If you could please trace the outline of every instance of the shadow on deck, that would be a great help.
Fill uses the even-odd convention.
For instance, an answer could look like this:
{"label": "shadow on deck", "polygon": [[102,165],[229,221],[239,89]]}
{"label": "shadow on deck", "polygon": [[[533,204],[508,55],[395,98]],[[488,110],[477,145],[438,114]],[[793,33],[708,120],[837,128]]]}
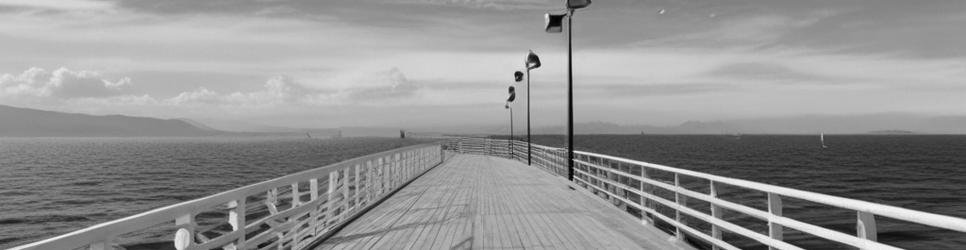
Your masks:
{"label": "shadow on deck", "polygon": [[643,225],[617,208],[560,178],[521,163],[502,158],[476,155],[456,155],[442,165],[430,171],[319,245],[316,249],[533,249],[688,249],[692,247],[671,241],[671,236],[652,227]]}

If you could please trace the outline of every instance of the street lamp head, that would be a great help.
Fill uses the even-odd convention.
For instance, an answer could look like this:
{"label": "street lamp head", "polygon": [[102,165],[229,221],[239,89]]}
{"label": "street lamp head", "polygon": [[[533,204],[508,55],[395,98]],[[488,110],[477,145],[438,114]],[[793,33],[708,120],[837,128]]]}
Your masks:
{"label": "street lamp head", "polygon": [[567,8],[570,9],[577,9],[584,8],[591,4],[591,0],[568,0],[567,3]]}
{"label": "street lamp head", "polygon": [[562,23],[563,19],[567,14],[556,14],[548,13],[544,15],[546,24],[545,31],[548,33],[558,33],[562,32],[562,28],[563,24]]}
{"label": "street lamp head", "polygon": [[531,49],[529,53],[526,58],[526,66],[528,70],[539,68],[541,65],[539,58]]}
{"label": "street lamp head", "polygon": [[521,82],[523,80],[524,74],[524,73],[520,71],[516,71],[514,74],[515,83],[516,82]]}
{"label": "street lamp head", "polygon": [[509,91],[509,96],[507,100],[508,104],[510,102],[513,102],[515,99],[515,88],[513,86],[509,86],[508,93]]}

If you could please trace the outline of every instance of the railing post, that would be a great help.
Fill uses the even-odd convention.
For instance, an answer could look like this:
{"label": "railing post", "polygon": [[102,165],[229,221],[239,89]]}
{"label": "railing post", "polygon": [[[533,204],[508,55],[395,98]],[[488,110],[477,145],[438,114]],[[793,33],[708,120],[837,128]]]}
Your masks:
{"label": "railing post", "polygon": [[401,160],[402,156],[398,153],[394,153],[396,154],[393,154],[393,166],[394,164],[393,170],[394,176],[393,174],[392,189],[394,190],[400,185],[399,181],[401,178],[403,170],[402,167]]}
{"label": "railing post", "polygon": [[[319,232],[318,216],[321,205],[316,205],[315,207],[311,208],[310,213],[310,227],[312,230],[312,232]],[[313,178],[309,180],[310,190],[310,201],[317,201],[319,198],[318,178]],[[243,201],[246,198],[242,198]],[[246,213],[240,213],[243,215]],[[244,225],[244,223],[241,224]]]}
{"label": "railing post", "polygon": [[291,203],[293,207],[296,207],[301,205],[300,195],[298,182],[296,181],[290,185],[291,187],[292,198]]}
{"label": "railing post", "polygon": [[368,204],[372,199],[373,198],[374,186],[373,180],[374,176],[374,170],[372,162],[372,160],[371,159],[366,161],[366,194],[365,199],[367,203]]}
{"label": "railing post", "polygon": [[[178,217],[175,221],[176,226],[179,228],[175,234],[175,237],[173,241],[174,245],[177,250],[184,250],[191,246],[195,245],[194,238],[194,230],[195,224],[194,217],[190,214],[186,214]],[[92,248],[94,247],[92,244]]]}
{"label": "railing post", "polygon": [[409,178],[410,174],[408,152],[401,152],[400,155],[400,163],[402,171],[402,175],[400,178],[399,185],[401,186],[405,181],[405,180]]}
{"label": "railing post", "polygon": [[415,177],[416,171],[415,166],[415,158],[413,152],[409,151],[411,152],[406,152],[406,159],[405,161],[407,165],[407,169],[408,175],[406,178],[407,181]]}
{"label": "railing post", "polygon": [[[872,241],[877,241],[877,225],[875,219],[875,215],[871,213],[861,211],[857,211],[857,235],[859,238],[866,239]],[[865,249],[872,249],[870,248],[862,248]]]}
{"label": "railing post", "polygon": [[335,198],[338,193],[337,192],[339,174],[339,170],[334,170],[336,171],[330,172],[329,179],[329,186],[327,192],[328,199],[326,203],[327,208],[325,216],[325,221],[324,226],[328,228],[336,215],[335,211],[337,208],[335,202]]}
{"label": "railing post", "polygon": [[[245,230],[246,223],[245,219],[246,209],[246,199],[247,198],[243,197],[239,199],[228,203],[229,213],[228,217],[228,221],[232,228],[233,232],[241,231]],[[245,247],[246,238],[245,234],[241,234],[234,244],[233,244],[236,249],[244,249]],[[310,220],[314,221],[314,217],[310,216]]]}
{"label": "railing post", "polygon": [[111,245],[113,241],[113,237],[108,238],[101,241],[97,241],[90,244],[89,247],[90,250],[102,250],[115,249]]}
{"label": "railing post", "polygon": [[[641,184],[642,192],[647,194],[654,195],[653,190],[654,188],[650,185],[642,181]],[[649,208],[652,210],[654,209],[654,202],[642,196],[642,206]],[[647,213],[642,214],[643,223],[648,224],[654,225],[654,221],[653,217],[649,217]],[[651,180],[647,167],[641,166],[642,178],[645,180]]]}
{"label": "railing post", "polygon": [[[677,189],[681,189],[680,182],[680,177],[678,173],[674,173],[675,195],[675,202],[681,207],[686,207],[686,201]],[[685,238],[684,233],[680,226],[676,226],[676,240],[680,242],[684,242]],[[675,208],[675,220],[679,223],[683,225],[684,223],[683,218],[681,215],[681,208]]]}
{"label": "railing post", "polygon": [[278,212],[277,206],[278,190],[277,188],[271,188],[266,191],[266,198],[264,202],[270,213],[271,214],[277,214]]}
{"label": "railing post", "polygon": [[381,167],[383,171],[382,174],[382,189],[381,194],[387,193],[391,188],[391,179],[392,171],[391,164],[388,160],[388,156],[384,157],[380,157]]}
{"label": "railing post", "polygon": [[[777,194],[772,193],[768,193],[767,196],[768,206],[768,212],[774,216],[782,216],[782,202],[781,197]],[[769,236],[773,239],[779,240],[783,240],[783,227],[780,225],[774,222],[772,218],[769,218],[768,223],[769,232]],[[773,247],[769,247],[769,249],[777,249]]]}
{"label": "railing post", "polygon": [[[709,202],[711,214],[713,218],[721,219],[723,215],[723,210],[713,202]],[[717,200],[719,193],[719,188],[716,182],[712,180],[709,180],[709,185],[710,195],[713,200]],[[720,228],[715,224],[711,224],[711,236],[715,239],[722,240],[722,232]],[[719,246],[715,244],[712,244],[712,250],[718,250]]]}
{"label": "railing post", "polygon": [[339,206],[344,208],[342,208],[340,214],[340,221],[344,220],[345,215],[350,208],[349,202],[351,199],[349,195],[349,187],[350,183],[349,180],[349,176],[351,168],[349,167],[345,167],[342,172],[342,177],[340,181],[342,185],[341,184],[342,194],[342,201],[343,205]]}
{"label": "railing post", "polygon": [[361,163],[356,163],[354,167],[355,169],[355,178],[354,182],[355,192],[354,200],[357,208],[361,206],[360,202],[361,203],[363,196],[362,194],[363,190],[360,186],[362,173],[361,172],[362,167]]}
{"label": "railing post", "polygon": [[396,154],[391,154],[393,155],[388,156],[387,163],[390,174],[389,172],[388,187],[387,192],[391,192],[395,187],[395,183],[396,175],[398,175],[398,170],[396,167],[397,163],[395,159],[396,159]]}
{"label": "railing post", "polygon": [[311,178],[309,181],[310,197],[310,201],[314,201],[318,199],[318,178]]}

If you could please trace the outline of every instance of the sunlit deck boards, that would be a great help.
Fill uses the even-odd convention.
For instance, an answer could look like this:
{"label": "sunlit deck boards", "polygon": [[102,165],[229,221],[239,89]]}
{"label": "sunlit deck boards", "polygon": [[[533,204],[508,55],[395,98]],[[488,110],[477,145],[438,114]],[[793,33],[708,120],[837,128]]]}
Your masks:
{"label": "sunlit deck boards", "polygon": [[604,201],[581,191],[571,190],[561,178],[552,176],[536,168],[502,158],[471,155],[458,155],[412,183],[320,245],[319,249],[532,249],[676,249],[681,246],[668,241],[670,236],[655,229],[643,226]]}

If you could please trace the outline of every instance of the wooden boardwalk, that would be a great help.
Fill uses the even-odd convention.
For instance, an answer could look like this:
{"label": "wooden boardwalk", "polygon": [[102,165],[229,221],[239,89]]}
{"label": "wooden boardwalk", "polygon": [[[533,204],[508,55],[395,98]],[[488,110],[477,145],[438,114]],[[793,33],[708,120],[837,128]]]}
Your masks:
{"label": "wooden boardwalk", "polygon": [[661,249],[688,249],[689,247],[670,241],[671,236],[652,227],[641,225],[637,220],[604,201],[576,187],[572,189],[565,180],[524,164],[502,158],[473,155],[456,155],[445,163],[419,178],[321,244],[316,249]]}

